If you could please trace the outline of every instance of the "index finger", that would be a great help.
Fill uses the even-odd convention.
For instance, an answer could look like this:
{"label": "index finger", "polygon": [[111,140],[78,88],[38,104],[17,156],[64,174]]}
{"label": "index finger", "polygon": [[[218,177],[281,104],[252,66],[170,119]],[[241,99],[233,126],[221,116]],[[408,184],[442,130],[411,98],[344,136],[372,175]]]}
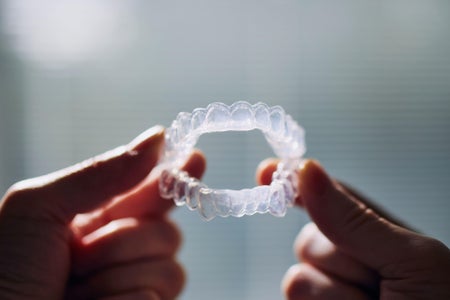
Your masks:
{"label": "index finger", "polygon": [[[279,160],[278,158],[268,158],[261,162],[258,167],[256,173],[256,182],[261,185],[270,185],[272,180],[272,174],[276,171]],[[296,199],[295,200],[295,204],[299,206],[303,207],[303,205],[301,195],[298,195]]]}

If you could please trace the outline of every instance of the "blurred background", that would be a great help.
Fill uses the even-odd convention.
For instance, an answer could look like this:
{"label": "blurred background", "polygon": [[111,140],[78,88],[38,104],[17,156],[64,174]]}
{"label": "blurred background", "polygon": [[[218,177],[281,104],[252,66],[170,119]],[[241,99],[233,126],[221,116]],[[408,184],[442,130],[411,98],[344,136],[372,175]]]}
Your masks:
{"label": "blurred background", "polygon": [[[157,123],[168,126],[179,111],[190,111],[214,101],[232,102],[242,100],[282,105],[306,130],[307,156],[318,158],[332,174],[353,185],[420,230],[450,245],[450,2],[446,0],[327,1],[323,0],[179,1],[60,0],[52,1],[0,0],[0,193],[17,180],[50,172],[127,142],[140,132]],[[185,208],[179,208],[172,215],[184,230],[185,241],[180,258],[188,270],[189,281],[181,299],[280,299],[279,284],[286,269],[295,262],[291,249],[295,236],[308,219],[304,212],[292,208],[284,219],[262,215],[240,218],[216,219],[207,223]],[[254,186],[254,170],[260,160],[273,154],[259,132],[203,135],[198,146],[206,152],[209,166],[204,180],[213,187],[241,188]]]}

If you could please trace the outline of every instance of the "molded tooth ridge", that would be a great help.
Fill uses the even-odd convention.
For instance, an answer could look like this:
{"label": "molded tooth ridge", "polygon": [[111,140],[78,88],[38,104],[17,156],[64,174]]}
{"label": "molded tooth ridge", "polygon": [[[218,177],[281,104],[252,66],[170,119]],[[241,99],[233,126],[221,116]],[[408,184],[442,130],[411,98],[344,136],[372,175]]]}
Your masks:
{"label": "molded tooth ridge", "polygon": [[299,143],[303,145],[303,131],[291,117],[285,113],[282,107],[276,106],[269,108],[265,103],[257,103],[253,105],[244,101],[238,101],[229,106],[223,103],[217,102],[208,105],[206,109],[200,108],[195,109],[192,113],[179,113],[176,119],[173,123],[169,131],[169,143],[173,145],[175,149],[185,148],[186,139],[191,139],[190,144],[195,144],[199,136],[208,132],[217,132],[233,130],[240,131],[246,131],[254,129],[259,129],[263,131],[268,141],[280,157],[299,157],[303,155],[304,151],[304,147],[294,147],[293,151],[289,143]]}
{"label": "molded tooth ridge", "polygon": [[[223,103],[216,102],[209,105],[205,108],[197,108],[190,113],[181,112],[166,131],[165,144],[165,151],[159,166],[154,171],[163,169],[160,175],[159,187],[161,196],[168,199],[173,198],[177,206],[185,205],[191,210],[198,210],[201,216],[208,221],[218,215],[222,217],[233,216],[238,217],[268,212],[276,216],[285,216],[286,208],[293,205],[295,199],[298,195],[298,179],[295,171],[302,156],[306,150],[304,142],[304,130],[279,106],[270,107],[260,102],[253,105],[244,101],[238,101],[229,106]],[[276,154],[282,159],[272,177],[272,182],[270,186],[259,186],[252,189],[232,190],[217,190],[211,189],[197,179],[189,177],[187,173],[178,169],[184,164],[199,138],[202,134],[210,132],[235,131],[248,131],[253,129],[258,129],[262,131],[266,139]]]}
{"label": "molded tooth ridge", "polygon": [[216,213],[218,216],[225,217],[229,216],[231,212],[231,200],[230,195],[222,190],[217,190],[219,191],[214,191],[214,200],[213,200],[215,203]]}
{"label": "molded tooth ridge", "polygon": [[[286,189],[294,191],[290,181],[285,180],[290,174],[285,176],[279,175],[278,171],[274,172],[276,178],[270,186],[259,186],[252,189],[232,190],[212,190],[196,179],[190,178],[186,172],[173,170],[164,170],[161,176],[161,183],[162,188],[165,192],[165,196],[173,197],[175,202],[178,206],[187,205],[190,210],[198,210],[201,216],[206,220],[210,220],[216,216],[226,217],[230,216],[241,217],[245,215],[252,215],[256,213],[270,213],[275,216],[284,216],[287,206],[292,206],[294,194],[292,192],[288,195]],[[169,183],[165,185],[162,184]]]}
{"label": "molded tooth ridge", "polygon": [[177,206],[181,206],[185,204],[186,200],[186,186],[188,185],[189,181],[189,176],[184,172],[180,172],[177,178],[177,180],[174,186],[174,200]]}
{"label": "molded tooth ridge", "polygon": [[285,114],[284,110],[279,106],[275,106],[270,109],[271,130],[270,134],[275,136],[276,139],[281,139],[284,135],[286,131]]}
{"label": "molded tooth ridge", "polygon": [[206,117],[206,109],[202,108],[196,108],[192,113],[191,126],[192,130],[196,131],[197,130],[201,130],[203,125]]}
{"label": "molded tooth ridge", "polygon": [[198,211],[203,218],[208,221],[212,219],[216,216],[216,208],[214,204],[212,192],[212,190],[206,189],[201,189],[199,195],[199,207]]}
{"label": "molded tooth ridge", "polygon": [[281,183],[278,181],[274,181],[274,183],[271,187],[269,199],[269,211],[272,215],[276,216],[280,216],[280,217],[285,215],[287,207],[286,206],[286,201],[284,201],[285,193],[284,195],[284,190]]}
{"label": "molded tooth ridge", "polygon": [[230,122],[231,115],[230,110],[228,106],[222,103],[214,103],[207,106],[207,113],[205,119],[206,128],[215,131],[219,131],[226,130]]}
{"label": "molded tooth ridge", "polygon": [[193,181],[188,184],[186,194],[186,203],[189,209],[191,210],[195,210],[198,208],[199,204],[199,197],[200,189],[207,187],[203,184],[197,181]]}
{"label": "molded tooth ridge", "polygon": [[238,130],[252,130],[255,126],[254,112],[251,105],[248,103],[243,101],[239,101],[231,105],[230,109],[231,111],[231,128]]}

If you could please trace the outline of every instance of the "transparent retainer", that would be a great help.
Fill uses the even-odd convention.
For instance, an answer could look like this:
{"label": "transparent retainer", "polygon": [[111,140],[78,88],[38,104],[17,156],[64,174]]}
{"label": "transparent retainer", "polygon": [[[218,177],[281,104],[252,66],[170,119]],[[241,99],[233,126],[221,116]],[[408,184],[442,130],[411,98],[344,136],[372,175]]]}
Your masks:
{"label": "transparent retainer", "polygon": [[[304,130],[279,106],[270,107],[260,102],[253,105],[247,102],[239,101],[229,106],[223,103],[216,102],[209,105],[205,108],[197,108],[191,113],[181,112],[166,131],[165,138],[165,149],[164,154],[157,168],[152,171],[160,174],[159,185],[160,193],[163,198],[173,199],[177,206],[185,205],[191,210],[198,210],[203,219],[210,220],[216,216],[226,217],[231,216],[239,217],[259,213],[268,213],[280,217],[285,215],[288,207],[292,206],[298,193],[298,180],[296,172],[301,159],[306,150],[304,140]],[[273,174],[271,185],[259,186],[249,189],[233,190],[225,189],[214,189],[210,188],[197,179],[189,176],[186,172],[180,170],[193,150],[200,136],[205,133],[232,131],[249,131],[257,128],[262,131],[267,141],[275,153],[280,159],[277,169]]]}

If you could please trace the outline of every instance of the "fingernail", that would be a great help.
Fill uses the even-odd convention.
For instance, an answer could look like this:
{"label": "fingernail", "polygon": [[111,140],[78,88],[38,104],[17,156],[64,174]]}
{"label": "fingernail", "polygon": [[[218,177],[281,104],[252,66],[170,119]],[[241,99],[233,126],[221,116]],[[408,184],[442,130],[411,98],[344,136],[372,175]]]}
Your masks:
{"label": "fingernail", "polygon": [[157,125],[148,129],[142,133],[140,134],[135,138],[128,144],[128,148],[132,151],[140,152],[148,148],[149,144],[153,145],[156,143],[161,143],[164,138],[164,127],[159,125]]}
{"label": "fingernail", "polygon": [[329,177],[322,167],[317,161],[311,160],[306,160],[302,165],[299,173],[300,189],[302,191],[308,191],[312,192],[316,196],[323,196],[330,185],[331,181]]}

